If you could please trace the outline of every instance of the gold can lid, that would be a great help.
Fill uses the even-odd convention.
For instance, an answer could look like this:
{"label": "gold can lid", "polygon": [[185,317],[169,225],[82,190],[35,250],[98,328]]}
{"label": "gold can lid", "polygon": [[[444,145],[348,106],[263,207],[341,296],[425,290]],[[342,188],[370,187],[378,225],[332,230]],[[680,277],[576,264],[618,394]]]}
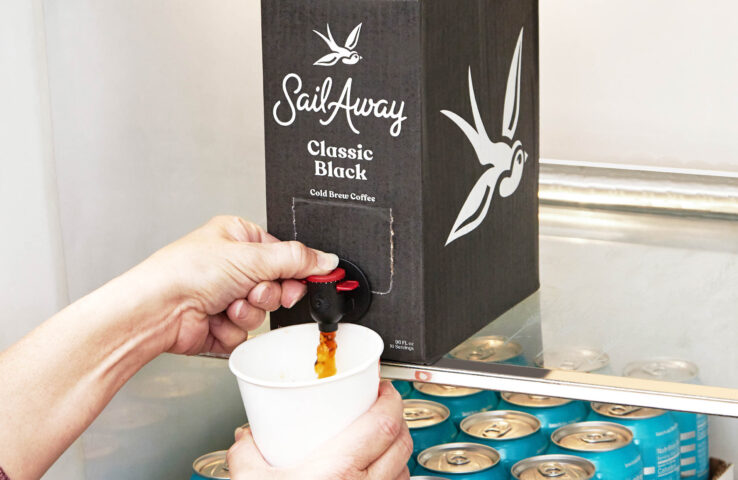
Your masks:
{"label": "gold can lid", "polygon": [[694,363],[684,360],[672,358],[656,358],[629,363],[624,370],[624,376],[629,377],[684,383],[688,383],[696,381],[698,376],[699,369]]}
{"label": "gold can lid", "polygon": [[193,463],[193,470],[199,475],[208,479],[226,480],[230,479],[230,475],[226,458],[227,451],[222,450],[206,454],[196,459]]}
{"label": "gold can lid", "polygon": [[487,363],[502,362],[515,357],[521,354],[523,349],[521,345],[502,336],[483,336],[481,337],[473,337],[463,343],[452,350],[449,355],[454,358],[465,360],[483,362]]}
{"label": "gold can lid", "polygon": [[514,478],[518,480],[548,480],[552,479],[561,480],[589,480],[595,475],[595,466],[592,462],[580,457],[569,455],[554,454],[556,455],[544,455],[527,458],[519,462],[512,467],[511,472]]}
{"label": "gold can lid", "polygon": [[422,393],[430,396],[447,397],[459,397],[466,396],[478,393],[483,390],[466,387],[461,387],[429,383],[413,382],[414,388]]}
{"label": "gold can lid", "polygon": [[609,355],[601,350],[589,347],[562,347],[543,350],[535,359],[535,365],[544,368],[583,372],[593,372],[605,368],[610,362]]}
{"label": "gold can lid", "polygon": [[439,424],[449,418],[450,412],[447,407],[439,403],[431,401],[418,399],[407,399],[402,401],[404,405],[403,416],[408,428],[413,429],[429,427]]}
{"label": "gold can lid", "polygon": [[571,450],[586,452],[609,451],[616,450],[630,444],[633,440],[633,434],[631,430],[626,427],[616,423],[595,421],[593,422],[584,422],[567,425],[556,430],[551,437],[551,441],[558,446]]}
{"label": "gold can lid", "polygon": [[520,438],[528,436],[540,430],[541,425],[539,420],[534,416],[527,413],[508,410],[494,410],[475,414],[468,417],[463,420],[460,425],[461,430],[471,436],[482,439],[491,440],[507,440]]}
{"label": "gold can lid", "polygon": [[418,464],[433,472],[453,474],[474,473],[486,470],[498,464],[500,460],[500,455],[496,450],[485,445],[473,443],[449,443],[431,447],[421,452],[418,456]]}
{"label": "gold can lid", "polygon": [[507,392],[501,392],[501,397],[507,402],[514,405],[533,408],[545,408],[561,406],[572,402],[572,400],[555,397],[553,397]]}
{"label": "gold can lid", "polygon": [[622,418],[636,420],[652,418],[659,416],[665,413],[667,411],[661,409],[613,404],[593,402],[592,401],[591,406],[594,411],[602,415],[613,418]]}

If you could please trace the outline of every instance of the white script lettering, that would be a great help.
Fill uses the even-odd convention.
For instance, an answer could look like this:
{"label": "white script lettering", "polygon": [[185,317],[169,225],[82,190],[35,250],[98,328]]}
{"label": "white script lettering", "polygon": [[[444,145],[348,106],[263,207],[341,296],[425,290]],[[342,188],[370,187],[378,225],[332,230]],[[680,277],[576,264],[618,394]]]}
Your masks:
{"label": "white script lettering", "polygon": [[[344,111],[348,125],[355,134],[361,133],[354,125],[354,117],[368,117],[373,116],[377,118],[393,120],[390,129],[390,134],[394,137],[398,137],[402,129],[402,124],[407,118],[404,114],[405,102],[390,101],[382,99],[378,100],[367,98],[352,98],[352,78],[348,78],[337,100],[330,101],[333,82],[332,77],[327,77],[321,86],[315,87],[315,93],[302,92],[303,82],[299,75],[292,73],[285,76],[282,85],[284,96],[284,103],[280,100],[275,103],[273,110],[273,117],[280,126],[288,126],[294,123],[298,112],[312,112],[328,115],[320,120],[321,124],[325,126],[333,122],[339,114]],[[286,108],[286,115],[279,115]]]}

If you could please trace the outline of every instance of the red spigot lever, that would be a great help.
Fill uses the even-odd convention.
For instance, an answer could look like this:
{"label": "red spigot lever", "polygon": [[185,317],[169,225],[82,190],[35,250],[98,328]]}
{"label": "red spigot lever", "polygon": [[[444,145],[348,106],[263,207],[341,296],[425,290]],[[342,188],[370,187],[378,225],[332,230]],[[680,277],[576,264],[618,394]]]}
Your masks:
{"label": "red spigot lever", "polygon": [[311,316],[319,325],[321,332],[328,332],[336,331],[339,321],[348,316],[354,320],[358,320],[368,307],[370,299],[370,292],[368,282],[364,274],[354,266],[345,261],[353,270],[353,277],[361,280],[346,279],[347,274],[345,269],[340,267],[325,275],[312,275],[302,282],[308,285],[308,296]]}

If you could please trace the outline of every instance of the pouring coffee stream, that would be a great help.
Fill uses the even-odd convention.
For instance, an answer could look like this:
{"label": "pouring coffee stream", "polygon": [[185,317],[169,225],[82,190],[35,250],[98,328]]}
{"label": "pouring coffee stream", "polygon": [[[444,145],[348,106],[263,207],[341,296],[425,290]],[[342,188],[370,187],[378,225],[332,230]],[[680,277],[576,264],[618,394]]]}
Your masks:
{"label": "pouring coffee stream", "polygon": [[342,320],[355,321],[362,317],[368,308],[371,300],[371,295],[368,280],[362,271],[353,264],[345,260],[341,260],[338,268],[326,275],[316,275],[308,277],[305,281],[308,287],[309,310],[312,319],[318,323],[320,334],[320,338],[315,365],[315,370],[319,378],[326,378],[336,374],[335,357],[337,347],[336,338],[338,323]]}

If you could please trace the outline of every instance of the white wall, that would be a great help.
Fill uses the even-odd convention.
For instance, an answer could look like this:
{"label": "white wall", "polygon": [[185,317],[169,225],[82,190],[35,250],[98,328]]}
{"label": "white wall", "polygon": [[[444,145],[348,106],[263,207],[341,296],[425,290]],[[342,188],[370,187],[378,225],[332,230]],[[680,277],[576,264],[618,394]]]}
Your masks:
{"label": "white wall", "polygon": [[[40,1],[4,0],[0,5],[0,218],[2,222],[2,236],[0,240],[0,317],[0,351],[7,347],[66,304],[67,298],[59,226],[50,126],[43,17]],[[73,480],[84,476],[81,444],[76,444],[51,468],[48,478]]]}
{"label": "white wall", "polygon": [[541,68],[541,140],[542,156],[550,158],[738,171],[738,34],[734,25],[738,14],[738,2],[730,0],[540,0],[541,28],[540,54]]}
{"label": "white wall", "polygon": [[259,24],[255,8],[244,8],[258,2],[181,0],[96,1],[45,1],[55,149],[64,240],[72,299],[78,297],[218,213],[237,213],[263,223],[265,219],[261,93]]}
{"label": "white wall", "polygon": [[42,25],[36,3],[25,0],[13,0],[0,3],[0,124],[0,208],[3,227],[0,278],[0,304],[5,318],[13,320],[3,323],[3,334],[0,338],[0,349],[4,348],[66,302],[55,206],[56,194],[51,147],[49,115],[47,100],[46,67]]}

